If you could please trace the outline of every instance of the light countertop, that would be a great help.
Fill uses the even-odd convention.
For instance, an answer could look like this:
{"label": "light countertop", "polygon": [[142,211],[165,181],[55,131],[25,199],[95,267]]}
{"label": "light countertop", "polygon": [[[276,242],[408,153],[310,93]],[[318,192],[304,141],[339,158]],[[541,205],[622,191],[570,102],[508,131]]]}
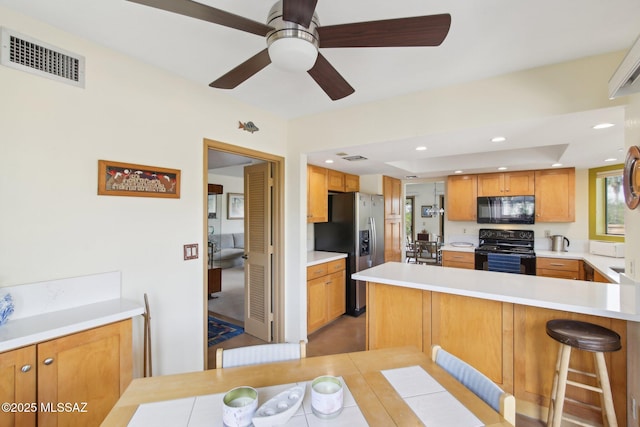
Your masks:
{"label": "light countertop", "polygon": [[[575,259],[585,261],[604,276],[614,283],[620,283],[620,275],[610,267],[625,267],[625,262],[624,258],[617,258],[595,255],[585,252],[559,252],[547,250],[541,250],[535,249],[536,257]],[[441,250],[464,252],[469,252],[473,253],[476,247],[458,247],[450,245],[444,245]]]}
{"label": "light countertop", "polygon": [[82,331],[133,317],[144,313],[143,307],[139,303],[122,299],[113,299],[115,300],[104,301],[38,315],[11,320],[0,327],[0,352],[14,349]]}
{"label": "light countertop", "polygon": [[344,258],[348,257],[346,253],[327,252],[321,251],[308,251],[307,254],[307,267]]}
{"label": "light countertop", "polygon": [[390,262],[353,274],[353,279],[445,293],[572,312],[640,322],[640,289],[631,284],[612,284],[485,271],[393,262]]}
{"label": "light countertop", "polygon": [[134,317],[145,312],[141,303],[121,298],[121,273],[116,271],[69,278],[59,279],[1,288],[0,292],[11,293],[15,306],[15,310],[6,323],[0,326],[0,352],[38,343]]}

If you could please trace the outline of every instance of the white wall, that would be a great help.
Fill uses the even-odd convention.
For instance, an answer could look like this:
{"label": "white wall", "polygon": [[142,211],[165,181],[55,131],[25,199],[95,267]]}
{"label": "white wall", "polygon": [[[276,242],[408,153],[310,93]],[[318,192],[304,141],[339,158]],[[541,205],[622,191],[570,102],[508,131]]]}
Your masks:
{"label": "white wall", "polygon": [[[117,270],[122,272],[122,295],[142,303],[144,292],[148,293],[152,312],[154,374],[167,374],[202,369],[204,350],[204,258],[183,262],[183,244],[198,243],[204,255],[203,216],[206,208],[203,172],[203,137],[282,156],[286,155],[286,123],[266,112],[257,110],[232,100],[222,92],[188,82],[104,48],[0,7],[0,24],[55,46],[84,55],[86,59],[86,88],[82,89],[0,66],[0,262],[0,287]],[[181,199],[97,196],[97,163],[102,159],[181,169]],[[237,129],[238,119],[255,121],[262,131],[251,134]],[[135,354],[136,373],[140,373],[141,355]],[[136,349],[141,335],[138,322],[136,333]],[[286,201],[296,204],[296,196]]]}

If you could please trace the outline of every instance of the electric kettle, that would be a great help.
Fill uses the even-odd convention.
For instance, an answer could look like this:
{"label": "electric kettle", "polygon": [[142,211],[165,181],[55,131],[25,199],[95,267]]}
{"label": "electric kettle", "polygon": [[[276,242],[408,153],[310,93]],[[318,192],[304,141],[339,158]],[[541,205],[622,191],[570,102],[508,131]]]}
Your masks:
{"label": "electric kettle", "polygon": [[[552,241],[552,251],[559,252],[567,252],[567,247],[569,247],[570,243],[570,242],[567,238],[562,235],[552,235],[554,236],[550,236],[550,237]],[[566,241],[566,245],[565,247],[565,243]]]}

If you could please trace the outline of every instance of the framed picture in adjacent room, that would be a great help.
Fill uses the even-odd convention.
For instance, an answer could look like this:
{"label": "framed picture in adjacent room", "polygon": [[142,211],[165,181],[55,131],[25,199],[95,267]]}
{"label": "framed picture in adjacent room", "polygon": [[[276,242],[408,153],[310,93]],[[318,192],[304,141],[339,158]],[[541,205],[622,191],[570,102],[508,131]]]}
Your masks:
{"label": "framed picture in adjacent room", "polygon": [[434,217],[433,216],[433,206],[431,205],[425,205],[421,206],[421,217],[426,218]]}
{"label": "framed picture in adjacent room", "polygon": [[228,193],[227,206],[227,219],[244,219],[244,194],[240,193]]}

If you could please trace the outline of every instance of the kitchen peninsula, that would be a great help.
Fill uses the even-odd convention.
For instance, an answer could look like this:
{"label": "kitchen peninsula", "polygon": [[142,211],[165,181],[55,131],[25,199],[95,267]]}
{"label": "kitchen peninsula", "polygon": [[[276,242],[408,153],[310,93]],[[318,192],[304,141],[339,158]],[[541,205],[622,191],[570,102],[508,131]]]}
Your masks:
{"label": "kitchen peninsula", "polygon": [[[432,344],[438,344],[475,366],[503,388],[516,396],[518,413],[541,419],[545,418],[558,345],[545,334],[546,321],[556,318],[568,318],[592,322],[613,329],[622,336],[623,350],[606,355],[619,425],[626,425],[626,326],[628,321],[640,322],[640,294],[633,285],[599,283],[495,272],[448,268],[391,262],[354,274],[353,278],[367,282],[367,350],[407,345],[412,345],[428,353]],[[600,414],[568,403],[565,410],[581,418],[596,421]],[[587,353],[578,352],[572,362],[577,369],[590,370],[593,362]],[[580,391],[570,390],[569,397],[584,399]],[[597,406],[595,397],[592,402]]]}

